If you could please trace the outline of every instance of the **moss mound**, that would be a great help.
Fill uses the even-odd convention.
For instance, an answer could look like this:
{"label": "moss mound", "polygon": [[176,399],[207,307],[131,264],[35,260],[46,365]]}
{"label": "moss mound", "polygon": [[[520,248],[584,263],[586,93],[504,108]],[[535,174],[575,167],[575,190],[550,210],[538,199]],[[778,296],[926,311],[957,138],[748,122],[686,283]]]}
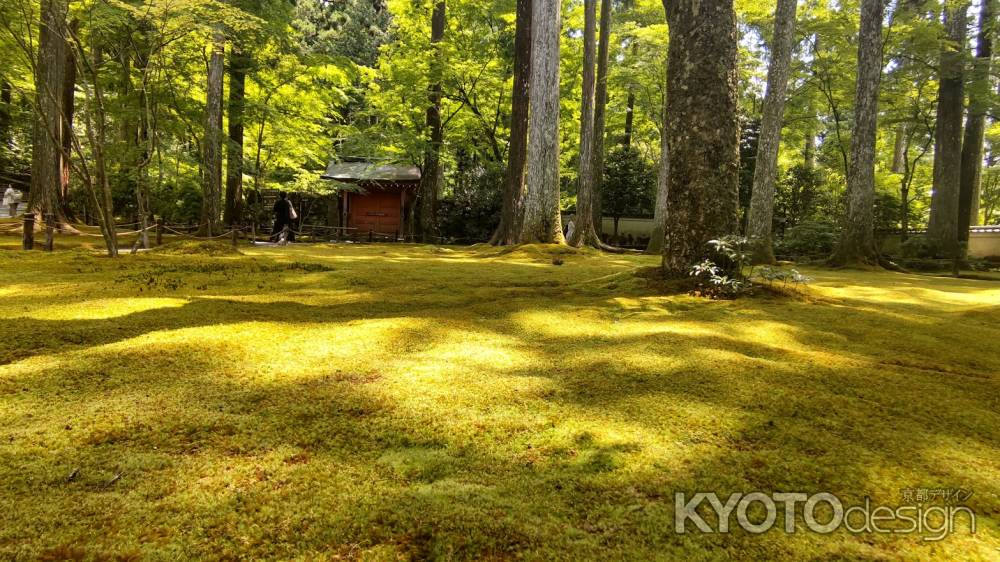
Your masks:
{"label": "moss mound", "polygon": [[525,244],[500,248],[492,255],[499,256],[504,256],[516,259],[527,259],[547,261],[589,256],[601,255],[599,251],[589,247],[577,248],[562,244]]}
{"label": "moss mound", "polygon": [[168,255],[204,255],[213,256],[242,255],[242,252],[232,246],[231,242],[186,240],[168,243],[150,250],[150,253]]}

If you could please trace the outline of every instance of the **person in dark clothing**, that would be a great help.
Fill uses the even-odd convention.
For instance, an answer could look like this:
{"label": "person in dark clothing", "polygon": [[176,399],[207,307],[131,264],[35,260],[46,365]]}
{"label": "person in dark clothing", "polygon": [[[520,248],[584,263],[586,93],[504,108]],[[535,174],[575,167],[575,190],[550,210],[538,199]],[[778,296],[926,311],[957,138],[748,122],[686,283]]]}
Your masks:
{"label": "person in dark clothing", "polygon": [[289,228],[287,242],[294,242],[293,222],[296,217],[292,204],[286,192],[279,192],[279,198],[274,205],[273,209],[274,215],[274,225],[271,237],[272,241],[278,241],[285,226]]}

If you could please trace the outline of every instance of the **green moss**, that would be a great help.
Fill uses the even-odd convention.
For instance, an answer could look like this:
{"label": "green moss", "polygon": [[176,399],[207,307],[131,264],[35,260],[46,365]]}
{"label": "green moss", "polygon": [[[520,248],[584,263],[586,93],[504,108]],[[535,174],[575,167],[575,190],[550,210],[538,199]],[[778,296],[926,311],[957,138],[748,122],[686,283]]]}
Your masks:
{"label": "green moss", "polygon": [[[656,258],[532,246],[515,250],[398,245],[241,247],[241,254],[187,251],[106,258],[94,251],[0,252],[0,495],[0,559],[447,558],[612,559],[996,559],[1000,537],[1000,290],[996,282],[886,273],[808,270],[816,280],[801,298],[756,298],[721,303],[661,292],[637,272],[655,264]],[[932,543],[911,535],[745,533],[676,535],[672,530],[675,491],[829,491],[846,500],[900,504],[900,489],[970,488],[980,529]]]}
{"label": "green moss", "polygon": [[240,255],[239,249],[233,247],[231,242],[206,241],[188,240],[180,240],[164,244],[163,246],[152,248],[149,252],[157,254],[180,255],[206,255],[210,256],[233,255]]}

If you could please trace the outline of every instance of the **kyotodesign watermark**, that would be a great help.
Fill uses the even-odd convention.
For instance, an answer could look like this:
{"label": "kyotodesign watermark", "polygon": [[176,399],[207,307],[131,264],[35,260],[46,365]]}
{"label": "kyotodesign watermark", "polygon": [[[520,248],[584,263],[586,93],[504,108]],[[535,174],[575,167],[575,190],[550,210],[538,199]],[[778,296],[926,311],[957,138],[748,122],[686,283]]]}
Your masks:
{"label": "kyotodesign watermark", "polygon": [[[976,532],[976,517],[971,508],[961,504],[972,496],[972,492],[964,489],[920,489],[901,490],[903,503],[896,505],[875,504],[868,496],[860,504],[848,504],[831,493],[778,492],[769,494],[761,492],[733,493],[723,500],[715,492],[698,492],[690,495],[682,492],[675,493],[675,531],[681,534],[689,532],[728,533],[734,526],[754,534],[764,533],[776,528],[790,534],[803,530],[824,534],[831,533],[842,528],[852,533],[919,534],[927,541],[938,541],[962,528],[973,534]],[[940,505],[929,505],[933,501],[941,501]],[[715,517],[704,518],[714,513]]]}

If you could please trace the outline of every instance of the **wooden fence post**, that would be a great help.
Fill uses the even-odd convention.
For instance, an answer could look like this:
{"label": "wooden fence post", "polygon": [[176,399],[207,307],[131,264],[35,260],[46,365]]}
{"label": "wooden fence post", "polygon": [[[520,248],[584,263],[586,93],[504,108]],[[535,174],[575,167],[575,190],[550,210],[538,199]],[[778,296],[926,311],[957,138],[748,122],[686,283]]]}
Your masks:
{"label": "wooden fence post", "polygon": [[232,244],[234,248],[238,247],[238,236],[239,230],[233,227],[232,232]]}
{"label": "wooden fence post", "polygon": [[24,250],[32,250],[34,242],[34,231],[35,213],[24,213],[23,222],[23,234],[22,241]]}
{"label": "wooden fence post", "polygon": [[370,229],[368,235],[368,242],[371,243],[373,242],[373,231],[374,230]]}
{"label": "wooden fence post", "polygon": [[155,242],[157,246],[161,246],[163,242],[163,238],[164,222],[161,216],[156,216],[155,219],[156,226],[155,229]]}

